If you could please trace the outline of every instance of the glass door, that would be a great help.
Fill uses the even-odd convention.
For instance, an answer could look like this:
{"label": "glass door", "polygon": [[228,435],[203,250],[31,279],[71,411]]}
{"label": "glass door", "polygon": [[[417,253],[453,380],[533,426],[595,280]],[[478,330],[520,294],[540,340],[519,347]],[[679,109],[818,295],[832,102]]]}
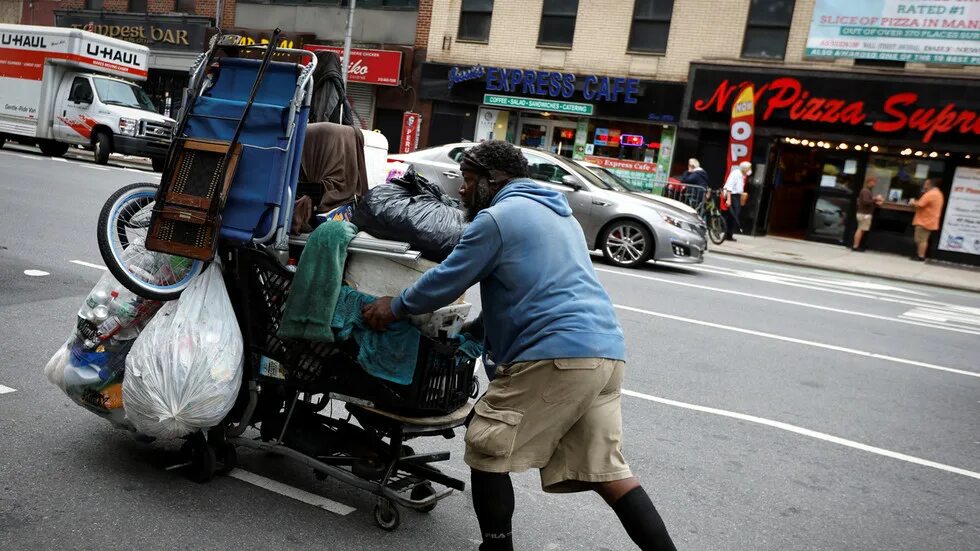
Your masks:
{"label": "glass door", "polygon": [[526,118],[521,121],[520,128],[518,132],[520,146],[538,149],[547,150],[550,140],[549,129],[550,131],[550,121],[543,119],[536,119]]}
{"label": "glass door", "polygon": [[860,176],[861,160],[858,154],[826,153],[820,160],[820,179],[807,233],[807,238],[838,244],[845,244],[848,229],[852,225],[852,207],[855,201],[855,196],[863,185]]}
{"label": "glass door", "polygon": [[574,145],[577,128],[577,124],[565,121],[552,121],[551,126],[551,135],[549,151],[558,155],[571,159],[574,152]]}
{"label": "glass door", "polygon": [[519,131],[519,145],[542,150],[563,156],[567,158],[572,158],[577,127],[576,123],[571,121],[555,120],[540,118],[523,118]]}

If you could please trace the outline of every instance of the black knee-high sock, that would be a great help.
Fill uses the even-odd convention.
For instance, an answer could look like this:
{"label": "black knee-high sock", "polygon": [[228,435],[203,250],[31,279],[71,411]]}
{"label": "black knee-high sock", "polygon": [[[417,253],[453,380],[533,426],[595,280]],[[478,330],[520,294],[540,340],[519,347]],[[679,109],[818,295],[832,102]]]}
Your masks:
{"label": "black knee-high sock", "polygon": [[488,473],[473,469],[471,475],[472,493],[475,511],[480,525],[483,543],[480,547],[480,551],[513,551],[511,523],[515,505],[513,487],[508,473]]}
{"label": "black knee-high sock", "polygon": [[668,533],[663,521],[649,497],[642,487],[637,487],[627,493],[611,506],[618,516],[631,539],[639,546],[642,551],[677,551]]}

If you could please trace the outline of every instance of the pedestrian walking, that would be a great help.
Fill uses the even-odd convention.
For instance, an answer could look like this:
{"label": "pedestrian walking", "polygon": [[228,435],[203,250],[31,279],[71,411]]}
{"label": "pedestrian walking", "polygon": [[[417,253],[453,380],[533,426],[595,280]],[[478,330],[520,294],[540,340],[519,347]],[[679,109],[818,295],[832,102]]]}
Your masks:
{"label": "pedestrian walking", "polygon": [[685,194],[685,202],[691,206],[695,207],[700,204],[706,193],[709,187],[709,177],[707,172],[700,166],[700,162],[695,158],[689,158],[688,168],[680,177],[681,182],[689,186]]}
{"label": "pedestrian walking", "polygon": [[728,219],[726,239],[733,242],[738,241],[733,237],[733,232],[736,227],[741,231],[739,219],[741,206],[741,199],[745,186],[746,178],[752,174],[751,163],[747,161],[743,161],[737,167],[733,168],[727,179],[723,188],[723,197],[727,205],[726,215]]}
{"label": "pedestrian walking", "polygon": [[643,550],[675,550],[661,517],[625,461],[622,451],[621,389],[625,367],[625,340],[611,301],[596,277],[586,242],[563,193],[541,187],[528,178],[527,161],[516,147],[501,141],[486,141],[466,152],[461,163],[463,182],[460,193],[471,223],[449,257],[396,298],[383,297],[364,309],[365,320],[379,331],[397,319],[433,311],[451,303],[476,283],[480,283],[487,355],[498,367],[485,395],[477,402],[465,436],[465,462],[470,466],[474,507],[482,533],[481,551],[513,550],[512,520],[515,504],[510,473],[539,468],[543,490],[558,493],[593,491],[600,495],[618,516],[630,537]]}
{"label": "pedestrian walking", "polygon": [[925,261],[931,233],[939,229],[939,223],[944,201],[944,197],[938,186],[942,182],[938,179],[928,178],[923,183],[923,194],[918,200],[914,199],[909,203],[915,207],[915,214],[912,222],[914,229],[914,239],[916,246],[916,253],[910,259],[918,261]]}
{"label": "pedestrian walking", "polygon": [[853,237],[852,250],[862,252],[866,249],[862,245],[862,241],[865,234],[870,230],[875,206],[883,202],[882,195],[874,196],[872,190],[877,184],[877,178],[871,177],[865,183],[858,196],[856,216],[857,224],[857,228]]}

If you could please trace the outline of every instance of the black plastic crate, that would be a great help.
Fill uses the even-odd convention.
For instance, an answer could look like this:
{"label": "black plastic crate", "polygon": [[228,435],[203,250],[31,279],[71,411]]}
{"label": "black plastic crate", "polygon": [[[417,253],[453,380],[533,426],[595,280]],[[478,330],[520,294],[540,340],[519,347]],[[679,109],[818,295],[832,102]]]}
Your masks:
{"label": "black plastic crate", "polygon": [[469,398],[472,386],[475,361],[459,355],[455,340],[442,340],[420,335],[418,358],[412,384],[400,385],[370,376],[356,361],[359,350],[354,341],[331,343],[279,338],[277,334],[293,275],[267,253],[253,249],[242,249],[237,254],[238,258],[227,268],[236,270],[240,299],[243,303],[238,310],[245,318],[243,325],[247,344],[251,351],[278,361],[282,364],[288,382],[305,392],[331,394],[348,401],[404,414],[434,416],[447,414],[463,406]]}

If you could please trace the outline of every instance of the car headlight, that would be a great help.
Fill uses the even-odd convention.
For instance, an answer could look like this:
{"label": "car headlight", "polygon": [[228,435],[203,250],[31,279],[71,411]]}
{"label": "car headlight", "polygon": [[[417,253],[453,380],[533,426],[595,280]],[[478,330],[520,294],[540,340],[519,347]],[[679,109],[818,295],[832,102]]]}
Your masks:
{"label": "car headlight", "polygon": [[661,216],[665,222],[679,228],[685,229],[684,223],[668,215],[661,213]]}
{"label": "car headlight", "polygon": [[120,117],[118,127],[119,133],[130,136],[136,136],[138,127],[138,121],[130,118]]}

